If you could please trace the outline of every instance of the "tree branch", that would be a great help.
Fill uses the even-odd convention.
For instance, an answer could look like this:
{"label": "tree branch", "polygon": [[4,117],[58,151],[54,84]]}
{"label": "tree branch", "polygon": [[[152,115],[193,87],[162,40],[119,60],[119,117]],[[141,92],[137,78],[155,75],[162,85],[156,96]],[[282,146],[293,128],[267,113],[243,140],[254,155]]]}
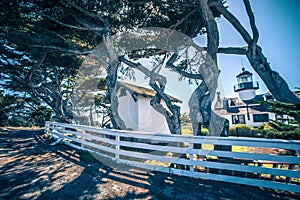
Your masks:
{"label": "tree branch", "polygon": [[33,48],[40,48],[49,49],[65,52],[71,54],[86,55],[91,54],[89,53],[93,53],[93,50],[75,50],[59,47],[55,46],[51,46],[37,45],[32,45]]}
{"label": "tree branch", "polygon": [[254,15],[252,11],[251,6],[249,0],[244,0],[244,2],[247,14],[249,18],[250,24],[252,30],[253,38],[251,44],[249,46],[251,47],[248,49],[251,49],[251,53],[254,55],[256,51],[256,46],[258,41],[259,35],[258,29],[257,28],[255,24],[255,20]]}
{"label": "tree branch", "polygon": [[134,63],[128,60],[122,56],[120,58],[119,56],[119,61],[124,63],[129,66],[134,68],[137,69],[143,73],[147,76],[149,77],[154,81],[158,81],[160,84],[161,85],[165,86],[167,82],[166,78],[163,76],[159,74],[153,72],[148,69],[141,64],[139,63]]}
{"label": "tree branch", "polygon": [[67,39],[61,35],[53,31],[43,28],[40,29],[43,30],[52,34],[56,36],[69,44],[73,44],[69,41],[67,40],[69,39]]}
{"label": "tree branch", "polygon": [[203,14],[201,16],[204,22],[205,26],[207,30],[207,51],[208,53],[212,58],[215,64],[217,65],[217,51],[219,44],[219,35],[218,28],[212,13],[207,3],[207,1],[203,0],[197,0],[199,12]]}
{"label": "tree branch", "polygon": [[249,47],[222,47],[218,48],[218,53],[227,54],[243,55],[246,55],[248,48]]}
{"label": "tree branch", "polygon": [[249,0],[244,0],[244,2],[246,10],[248,16],[250,21],[250,25],[252,30],[253,35],[253,39],[252,43],[255,44],[258,42],[259,34],[257,27],[256,27],[254,15],[252,11],[251,6]]}
{"label": "tree branch", "polygon": [[240,34],[247,44],[250,45],[252,41],[251,37],[247,31],[241,24],[237,18],[230,12],[227,9],[222,3],[223,2],[219,1],[213,4],[213,6],[229,21]]}
{"label": "tree branch", "polygon": [[183,76],[188,78],[200,80],[203,80],[203,76],[202,78],[201,74],[194,74],[186,72],[180,69],[173,64],[178,56],[175,52],[166,63],[166,67],[171,69]]}
{"label": "tree branch", "polygon": [[45,81],[45,80],[40,81],[39,83],[35,84],[32,83],[32,77],[35,72],[37,69],[38,68],[41,66],[45,59],[47,54],[47,52],[46,53],[45,51],[40,59],[33,67],[29,72],[27,75],[27,78],[26,78],[28,81],[29,86],[33,88],[36,88],[41,86]]}
{"label": "tree branch", "polygon": [[68,2],[69,4],[78,10],[86,15],[98,20],[103,21],[101,22],[105,23],[104,19],[97,15],[88,11],[77,5],[71,2]]}
{"label": "tree branch", "polygon": [[63,26],[74,29],[88,31],[98,31],[103,33],[107,33],[107,30],[106,29],[102,27],[103,28],[88,28],[77,26],[72,25],[64,23],[58,20],[47,15],[43,14],[42,16],[43,16]]}
{"label": "tree branch", "polygon": [[178,22],[170,26],[169,29],[177,29],[175,28],[181,24],[194,13],[195,13],[197,9],[195,8],[193,9],[185,15],[182,19],[178,20]]}
{"label": "tree branch", "polygon": [[111,105],[108,111],[112,123],[114,128],[121,129],[126,129],[126,125],[125,123],[119,115],[118,111],[119,99],[117,96],[116,91],[115,92],[116,86],[118,69],[120,65],[120,60],[119,62],[118,57],[114,47],[114,43],[112,38],[110,34],[108,33],[103,35],[103,41],[107,51],[109,59],[109,65],[107,71],[106,81],[107,87],[107,97],[110,101]]}

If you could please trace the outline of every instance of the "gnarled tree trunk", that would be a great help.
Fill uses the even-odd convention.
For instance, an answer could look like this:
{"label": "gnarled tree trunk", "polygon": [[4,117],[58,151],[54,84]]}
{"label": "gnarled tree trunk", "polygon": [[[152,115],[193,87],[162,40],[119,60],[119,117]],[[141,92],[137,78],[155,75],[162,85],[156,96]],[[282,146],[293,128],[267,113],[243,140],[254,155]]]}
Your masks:
{"label": "gnarled tree trunk", "polygon": [[107,49],[110,61],[109,64],[107,71],[106,81],[107,85],[107,96],[110,101],[111,105],[109,111],[109,115],[111,119],[112,124],[114,129],[126,129],[126,127],[125,123],[121,118],[119,115],[118,110],[118,104],[119,106],[118,98],[116,94],[116,89],[117,75],[119,64],[120,64],[116,53],[114,49],[113,41],[110,35],[108,34],[107,34],[103,36],[103,40],[106,48]]}
{"label": "gnarled tree trunk", "polygon": [[[195,128],[194,133],[199,133],[199,128],[202,124],[208,127],[210,135],[221,135],[224,130],[227,119],[221,117],[213,113],[211,106],[213,100],[216,92],[218,80],[219,72],[217,65],[217,54],[219,43],[219,35],[217,25],[211,11],[208,6],[207,2],[204,0],[198,0],[198,8],[202,14],[203,22],[204,20],[207,33],[207,55],[205,55],[204,63],[199,67],[199,72],[203,78],[203,82],[197,88],[191,98],[189,102],[190,106],[197,107],[198,113],[190,107],[191,112],[190,116],[193,123],[193,127]],[[198,106],[194,103],[198,101]]]}

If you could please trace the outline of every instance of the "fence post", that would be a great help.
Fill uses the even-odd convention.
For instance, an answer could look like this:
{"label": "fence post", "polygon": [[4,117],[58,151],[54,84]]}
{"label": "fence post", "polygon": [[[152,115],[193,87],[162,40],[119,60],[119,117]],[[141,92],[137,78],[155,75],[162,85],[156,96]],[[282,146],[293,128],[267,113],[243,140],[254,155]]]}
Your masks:
{"label": "fence post", "polygon": [[48,125],[47,123],[47,129],[50,134],[50,135],[53,139],[53,125],[51,121]]}
{"label": "fence post", "polygon": [[49,122],[47,121],[46,120],[44,133],[47,134],[48,132],[48,126]]}
{"label": "fence post", "polygon": [[65,135],[66,126],[65,128],[65,126],[61,126],[62,128],[60,135],[61,133],[61,135]]}
{"label": "fence post", "polygon": [[[276,175],[271,175],[271,180],[274,181],[276,180]],[[278,168],[278,164],[275,163],[275,165],[274,163],[272,168]]]}
{"label": "fence post", "polygon": [[[82,136],[81,139],[81,148],[85,148],[83,143],[85,142],[84,136]],[[85,133],[85,129],[82,130],[82,135],[85,135],[86,131]]]}
{"label": "fence post", "polygon": [[[293,164],[289,164],[288,169],[290,170],[294,170],[295,169],[295,165]],[[289,183],[291,182],[291,177],[286,177],[286,182]]]}
{"label": "fence post", "polygon": [[[190,153],[189,155],[190,165],[190,172],[194,172],[194,165],[192,165],[193,161],[193,154]],[[189,149],[193,149],[194,145],[195,144],[191,143],[189,145]],[[191,175],[192,177],[192,174]]]}
{"label": "fence post", "polygon": [[116,144],[115,148],[117,151],[115,155],[115,157],[118,161],[120,158],[119,152],[120,148],[120,135],[119,134],[115,136],[116,140],[115,138],[116,142]]}

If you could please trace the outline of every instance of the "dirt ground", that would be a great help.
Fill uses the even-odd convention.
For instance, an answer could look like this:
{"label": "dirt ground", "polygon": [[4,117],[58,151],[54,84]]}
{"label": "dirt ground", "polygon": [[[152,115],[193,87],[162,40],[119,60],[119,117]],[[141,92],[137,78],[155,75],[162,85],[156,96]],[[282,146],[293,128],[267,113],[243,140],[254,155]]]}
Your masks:
{"label": "dirt ground", "polygon": [[99,199],[171,199],[175,200],[214,199],[294,199],[300,199],[300,195],[298,194],[268,189],[221,182],[190,178],[153,172],[146,172],[136,169],[120,170],[106,166],[88,153],[78,151],[62,145],[51,146],[47,141],[42,140],[38,135],[42,133],[41,131],[19,130],[14,130],[7,132],[0,132],[0,199]]}

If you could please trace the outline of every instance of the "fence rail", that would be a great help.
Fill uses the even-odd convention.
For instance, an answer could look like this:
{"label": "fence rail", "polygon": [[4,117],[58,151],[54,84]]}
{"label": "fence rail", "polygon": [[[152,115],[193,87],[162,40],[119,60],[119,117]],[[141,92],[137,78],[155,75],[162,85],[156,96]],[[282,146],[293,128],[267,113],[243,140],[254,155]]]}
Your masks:
{"label": "fence rail", "polygon": [[[108,158],[116,162],[149,170],[164,172],[191,177],[235,183],[291,191],[300,193],[300,174],[299,170],[300,160],[299,154],[300,150],[300,141],[292,140],[281,140],[254,138],[241,138],[219,137],[184,135],[156,134],[139,133],[130,131],[110,130],[86,126],[66,124],[54,122],[46,122],[45,131],[50,134],[58,141],[77,149],[94,152],[101,156]],[[281,154],[267,153],[271,150],[281,152]],[[230,147],[230,151],[226,148],[219,147]],[[242,151],[238,149],[247,149]]]}

